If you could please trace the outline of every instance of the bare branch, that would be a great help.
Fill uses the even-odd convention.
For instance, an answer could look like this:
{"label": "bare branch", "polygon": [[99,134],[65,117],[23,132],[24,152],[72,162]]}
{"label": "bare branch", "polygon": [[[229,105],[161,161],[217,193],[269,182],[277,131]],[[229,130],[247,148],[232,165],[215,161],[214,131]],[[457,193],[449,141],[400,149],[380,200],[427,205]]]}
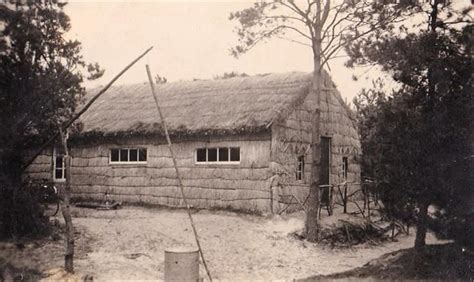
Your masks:
{"label": "bare branch", "polygon": [[330,24],[325,28],[321,38],[323,40],[328,36],[328,32],[332,31],[333,36],[335,32],[335,28],[350,16],[347,15],[337,21],[337,23],[334,22],[336,21],[338,14],[339,16],[339,11],[337,11]]}
{"label": "bare branch", "polygon": [[289,29],[294,31],[298,33],[302,36],[310,40],[312,40],[312,38],[305,33],[294,27],[285,25],[281,25],[280,27],[284,29]]}
{"label": "bare branch", "polygon": [[263,40],[272,36],[285,29],[288,29],[298,33],[299,34],[305,38],[311,41],[311,37],[306,34],[300,30],[294,27],[285,25],[279,25],[268,31],[262,32],[258,37],[253,40],[251,44],[247,44],[245,47],[245,52],[249,51],[250,50],[256,45]]}
{"label": "bare branch", "polygon": [[448,25],[459,24],[464,23],[469,24],[473,22],[470,20],[456,20],[458,21],[444,22],[443,23],[444,25]]}
{"label": "bare branch", "polygon": [[[306,11],[304,11],[296,5],[294,1],[288,1],[291,6],[293,6],[296,11],[306,19],[309,21],[310,5]],[[316,0],[316,2],[319,2],[319,0]]]}
{"label": "bare branch", "polygon": [[321,27],[321,31],[322,30],[321,21],[321,4],[319,0],[316,0],[316,7],[317,7],[315,16],[313,17],[314,21],[314,24]]}
{"label": "bare branch", "polygon": [[350,38],[350,40],[341,40],[342,42],[337,45],[328,52],[322,64],[326,63],[329,57],[330,59],[334,53],[335,54],[341,48],[358,39],[372,32],[378,28],[378,26],[374,26],[374,27],[354,37]]}
{"label": "bare branch", "polygon": [[275,19],[284,20],[289,19],[296,20],[304,24],[306,24],[306,22],[301,18],[290,16],[286,16],[286,15],[284,16],[266,16],[262,18],[263,20],[268,19]]}
{"label": "bare branch", "polygon": [[298,15],[303,16],[301,17],[305,18],[305,13],[300,13],[298,10],[284,2],[285,1],[279,1],[281,2],[277,2],[291,10],[293,12],[297,14]]}
{"label": "bare branch", "polygon": [[326,3],[323,10],[323,13],[321,21],[321,24],[323,27],[329,15],[330,8],[330,4],[331,0],[326,0]]}
{"label": "bare branch", "polygon": [[298,44],[308,47],[312,48],[312,45],[307,43],[302,42],[298,40],[288,38],[279,36],[276,37],[283,40],[285,40]]}

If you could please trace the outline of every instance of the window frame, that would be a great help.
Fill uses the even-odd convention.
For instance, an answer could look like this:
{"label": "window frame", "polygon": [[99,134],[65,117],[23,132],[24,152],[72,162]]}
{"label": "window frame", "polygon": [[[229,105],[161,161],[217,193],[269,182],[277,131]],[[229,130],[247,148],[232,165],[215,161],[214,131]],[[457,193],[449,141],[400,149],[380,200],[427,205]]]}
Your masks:
{"label": "window frame", "polygon": [[343,156],[345,157],[342,157],[342,172],[341,170],[342,178],[345,180],[349,179],[348,178],[348,173],[349,161],[347,156]]}
{"label": "window frame", "polygon": [[[149,158],[148,149],[145,147],[112,147],[114,148],[109,148],[109,152],[108,157],[110,166],[111,165],[126,165],[143,164],[147,164],[148,162],[148,156]],[[130,161],[130,151],[133,150],[137,150],[137,161]],[[114,150],[118,150],[118,157],[119,161],[112,161],[112,151]],[[127,161],[120,161],[121,153],[123,150],[127,150]],[[140,161],[139,158],[140,154],[140,150],[145,150],[145,161]]]}
{"label": "window frame", "polygon": [[[65,162],[64,158],[65,154],[60,154],[58,153],[58,149],[55,147],[53,147],[52,161],[53,161],[52,177],[54,182],[65,182],[66,180],[66,171]],[[57,157],[61,157],[62,163],[61,170],[62,176],[61,178],[57,178],[56,176],[56,172],[58,169],[57,164],[57,160],[56,162]]]}
{"label": "window frame", "polygon": [[[297,158],[295,174],[296,181],[299,181],[304,182],[305,180],[305,155],[298,155]],[[301,165],[301,171],[300,168],[300,163]]]}
{"label": "window frame", "polygon": [[[215,147],[199,147],[194,150],[194,161],[196,165],[239,165],[241,161],[241,151],[239,146],[217,146]],[[216,149],[217,151],[216,161],[209,161],[208,155],[209,149]],[[231,150],[236,148],[239,150],[239,160],[237,161],[231,161]],[[220,156],[219,154],[221,150],[219,149],[227,149],[228,161],[220,161]],[[198,161],[197,158],[198,154],[198,150],[205,150],[206,152],[206,160],[204,161]]]}

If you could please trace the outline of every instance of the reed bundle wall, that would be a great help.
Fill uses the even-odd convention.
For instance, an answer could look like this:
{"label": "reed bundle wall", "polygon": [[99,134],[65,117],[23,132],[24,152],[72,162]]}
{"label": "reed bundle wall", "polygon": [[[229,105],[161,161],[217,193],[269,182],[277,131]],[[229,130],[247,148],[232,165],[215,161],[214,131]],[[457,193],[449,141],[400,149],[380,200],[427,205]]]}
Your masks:
{"label": "reed bundle wall", "polygon": [[[82,145],[71,148],[72,162],[71,181],[74,198],[85,200],[104,200],[107,192],[108,199],[125,202],[142,203],[169,206],[183,206],[182,198],[179,189],[175,171],[168,147],[160,140],[151,140],[147,138],[130,138],[117,142],[90,146]],[[190,205],[199,208],[222,208],[254,212],[270,212],[269,174],[270,138],[263,139],[250,141],[246,140],[213,139],[206,141],[180,142],[173,145],[184,187],[184,191]],[[221,147],[240,147],[240,164],[195,164],[195,149],[206,147],[210,148]],[[110,148],[135,148],[133,147],[147,148],[147,163],[141,164],[113,164],[109,162]],[[28,173],[33,176],[34,173],[48,173],[51,178],[51,155],[41,155],[35,162]]]}
{"label": "reed bundle wall", "polygon": [[[34,162],[29,166],[27,168],[25,172],[24,177],[28,177],[32,179],[44,179],[48,180],[52,179],[53,175],[53,167],[52,158],[53,152],[52,148],[44,150],[39,156],[35,158]],[[32,150],[25,153],[27,154],[25,159],[29,159],[33,155],[34,151]]]}
{"label": "reed bundle wall", "polygon": [[[310,93],[303,102],[297,105],[287,118],[275,123],[272,127],[271,173],[274,178],[272,183],[274,210],[281,210],[286,204],[278,203],[279,195],[294,195],[303,204],[309,193],[310,174],[312,160],[311,151],[311,124],[314,110],[316,106],[316,97]],[[337,184],[346,181],[354,184],[349,184],[349,192],[359,189],[360,177],[360,167],[358,159],[361,152],[359,138],[354,120],[330,78],[324,76],[323,89],[320,102],[321,110],[321,121],[320,128],[321,136],[331,138],[330,175],[330,184]],[[299,156],[304,156],[304,174],[302,180],[296,180],[297,160]],[[342,171],[343,157],[348,157],[347,179],[343,178]],[[301,208],[296,205],[292,208]]]}

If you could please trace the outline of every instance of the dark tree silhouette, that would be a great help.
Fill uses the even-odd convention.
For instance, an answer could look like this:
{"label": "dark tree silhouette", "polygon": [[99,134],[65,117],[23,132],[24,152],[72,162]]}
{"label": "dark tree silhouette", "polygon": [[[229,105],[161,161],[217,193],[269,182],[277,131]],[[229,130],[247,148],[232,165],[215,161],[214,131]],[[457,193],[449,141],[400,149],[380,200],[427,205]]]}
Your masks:
{"label": "dark tree silhouette", "polygon": [[[399,83],[400,88],[386,95],[381,87],[360,93],[354,102],[358,110],[364,157],[364,173],[377,178],[380,182],[382,198],[389,214],[403,220],[415,220],[417,225],[415,248],[421,251],[425,244],[426,233],[430,222],[434,222],[428,213],[428,207],[432,205],[438,207],[437,222],[441,219],[450,225],[433,227],[440,233],[450,234],[462,241],[473,236],[472,231],[473,193],[469,183],[469,161],[470,155],[469,138],[472,121],[472,72],[473,62],[472,51],[473,27],[470,14],[471,7],[456,10],[449,1],[434,0],[417,4],[417,10],[428,17],[416,25],[400,24],[399,29],[353,45],[348,50],[354,64],[378,64]],[[464,221],[464,232],[458,227]]]}
{"label": "dark tree silhouette", "polygon": [[51,136],[63,122],[71,117],[86,90],[81,85],[84,79],[96,79],[104,73],[97,64],[86,64],[80,53],[81,46],[78,41],[65,39],[65,34],[70,28],[69,17],[63,12],[64,2],[46,1],[12,1],[0,5],[0,21],[2,28],[0,41],[0,187],[2,196],[0,198],[0,233],[5,236],[20,235],[15,233],[37,232],[37,228],[28,224],[39,221],[33,220],[38,212],[26,205],[18,194],[21,186],[22,166],[26,159],[27,149],[39,144]]}

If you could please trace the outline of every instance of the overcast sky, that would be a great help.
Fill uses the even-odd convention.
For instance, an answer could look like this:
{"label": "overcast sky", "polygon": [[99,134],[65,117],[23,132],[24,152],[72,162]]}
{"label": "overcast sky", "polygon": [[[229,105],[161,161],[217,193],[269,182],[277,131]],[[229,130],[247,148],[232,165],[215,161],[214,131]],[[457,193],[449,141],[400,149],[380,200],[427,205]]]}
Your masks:
{"label": "overcast sky", "polygon": [[[104,85],[127,64],[150,46],[154,46],[154,50],[121,78],[116,84],[123,84],[147,81],[144,64],[149,64],[153,73],[157,73],[171,81],[199,79],[210,79],[214,76],[230,71],[244,72],[251,75],[265,73],[299,71],[310,72],[312,68],[312,56],[310,48],[277,38],[260,45],[238,59],[231,56],[229,50],[237,41],[237,35],[233,32],[236,23],[228,20],[230,12],[237,11],[250,6],[252,2],[239,1],[193,2],[188,1],[172,2],[155,1],[135,3],[124,1],[71,1],[66,7],[66,13],[71,17],[72,29],[69,35],[82,42],[84,58],[90,62],[98,62],[106,71],[105,75],[95,82],[86,84],[88,86]],[[350,102],[361,88],[370,84],[370,80],[362,79],[357,82],[352,80],[353,70],[344,67],[345,57],[331,62],[331,74],[342,95]]]}

